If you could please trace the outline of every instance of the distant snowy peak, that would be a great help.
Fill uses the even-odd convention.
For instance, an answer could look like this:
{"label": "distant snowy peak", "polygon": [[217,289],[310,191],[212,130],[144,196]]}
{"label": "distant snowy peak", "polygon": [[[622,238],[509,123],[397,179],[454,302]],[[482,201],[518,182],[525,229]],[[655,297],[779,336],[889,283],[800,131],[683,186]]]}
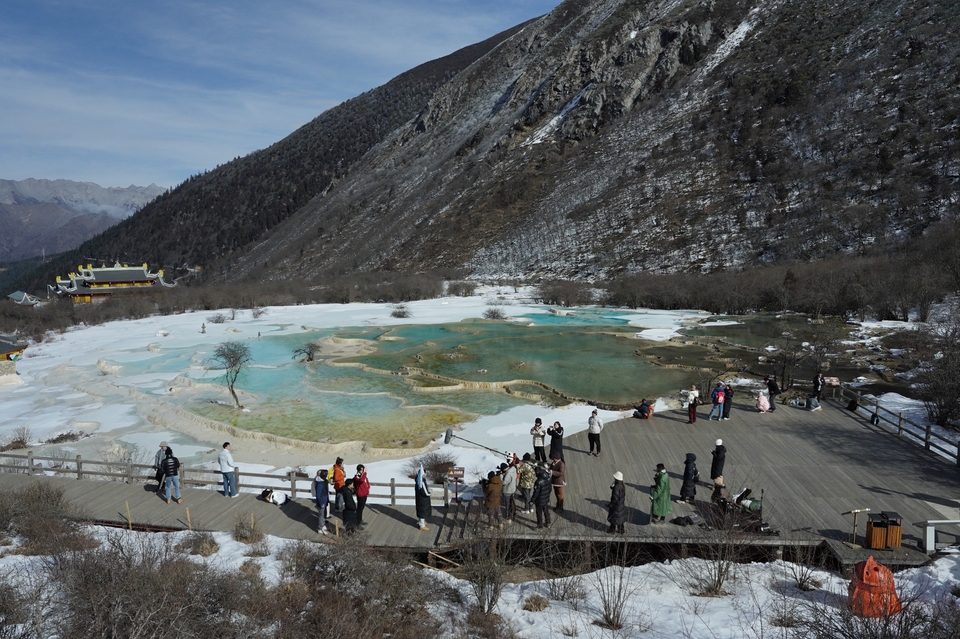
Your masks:
{"label": "distant snowy peak", "polygon": [[132,185],[124,188],[116,187],[102,187],[94,183],[65,180],[48,180],[31,178],[19,181],[5,180],[0,179],[0,204],[5,205],[55,204],[78,213],[102,214],[118,220],[125,219],[167,190],[154,184],[144,187]]}

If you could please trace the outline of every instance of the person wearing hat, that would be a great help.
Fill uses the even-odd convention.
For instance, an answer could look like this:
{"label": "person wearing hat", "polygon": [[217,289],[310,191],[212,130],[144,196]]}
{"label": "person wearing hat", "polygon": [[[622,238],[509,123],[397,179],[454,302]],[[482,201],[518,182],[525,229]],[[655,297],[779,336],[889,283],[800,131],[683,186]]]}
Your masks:
{"label": "person wearing hat", "polygon": [[346,476],[345,469],[343,465],[344,461],[342,457],[337,457],[334,465],[329,470],[328,477],[332,481],[336,497],[335,500],[335,512],[339,512],[343,510],[344,506],[344,500],[341,491],[346,481]]}
{"label": "person wearing hat", "polygon": [[553,426],[547,429],[547,434],[551,436],[550,443],[550,459],[555,459],[559,457],[560,460],[564,460],[563,447],[563,443],[564,429],[559,421],[555,421]]}
{"label": "person wearing hat", "polygon": [[665,468],[664,464],[660,463],[656,467],[656,471],[654,479],[654,484],[650,490],[650,498],[652,503],[651,510],[651,523],[663,523],[666,517],[672,513],[670,481],[669,476]]}
{"label": "person wearing hat", "polygon": [[507,525],[511,523],[515,514],[515,494],[517,490],[517,486],[518,476],[516,467],[505,462],[500,464],[500,472],[502,479],[501,502],[503,510],[504,521]]}
{"label": "person wearing hat", "polygon": [[489,471],[486,481],[481,482],[481,486],[484,494],[484,505],[486,512],[488,521],[488,525],[492,528],[502,527],[503,521],[501,510],[501,500],[503,484],[501,476],[497,472]]}
{"label": "person wearing hat", "polygon": [[550,528],[551,522],[549,505],[551,490],[551,474],[545,463],[540,463],[536,465],[536,478],[533,491],[532,502],[536,511],[537,525],[537,529]]}
{"label": "person wearing hat", "polygon": [[156,491],[158,495],[164,486],[164,475],[160,465],[165,457],[166,451],[168,447],[168,441],[160,441],[159,448],[156,453],[153,467],[155,471],[155,479],[158,485]]}
{"label": "person wearing hat", "polygon": [[543,425],[541,418],[536,418],[535,425],[531,428],[530,433],[533,438],[533,444],[535,459],[538,462],[546,462],[547,460],[545,449],[545,443],[546,429]]}
{"label": "person wearing hat", "polygon": [[686,456],[684,472],[680,493],[679,501],[691,504],[695,503],[696,485],[700,478],[699,472],[696,466],[696,455],[692,453],[687,453]]}
{"label": "person wearing hat", "polygon": [[317,471],[315,479],[311,486],[311,494],[315,500],[318,510],[318,533],[327,535],[326,526],[326,522],[329,515],[329,494],[328,469],[321,469]]}
{"label": "person wearing hat", "polygon": [[713,461],[712,461],[710,475],[711,480],[714,480],[718,477],[723,475],[723,473],[725,462],[726,449],[722,439],[717,439],[715,443],[715,448],[712,452]]}
{"label": "person wearing hat", "polygon": [[693,384],[687,394],[688,404],[688,419],[687,423],[690,424],[695,423],[697,418],[697,407],[700,403],[699,396],[699,392],[695,384]]}
{"label": "person wearing hat", "polygon": [[598,414],[598,410],[594,409],[588,421],[588,431],[587,435],[590,446],[590,455],[600,457],[601,445],[600,434],[603,428],[603,423]]}
{"label": "person wearing hat", "polygon": [[712,406],[710,411],[708,414],[708,421],[712,420],[715,413],[717,414],[717,421],[722,420],[725,397],[723,382],[718,382],[711,394]]}
{"label": "person wearing hat", "polygon": [[612,534],[614,533],[625,534],[624,526],[626,520],[625,489],[622,472],[618,471],[613,474],[614,481],[611,487],[611,496],[608,508],[608,515],[607,520],[610,524],[607,532]]}

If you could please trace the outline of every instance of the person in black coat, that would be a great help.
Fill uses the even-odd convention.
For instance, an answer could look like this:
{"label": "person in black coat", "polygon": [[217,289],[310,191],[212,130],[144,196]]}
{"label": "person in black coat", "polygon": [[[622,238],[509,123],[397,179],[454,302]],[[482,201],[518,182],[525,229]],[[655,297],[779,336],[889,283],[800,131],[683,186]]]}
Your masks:
{"label": "person in black coat", "polygon": [[562,426],[559,421],[555,421],[553,426],[547,429],[547,434],[551,436],[550,443],[550,450],[549,459],[559,459],[564,461],[563,450],[563,439],[564,431]]}
{"label": "person in black coat", "polygon": [[351,478],[345,481],[344,486],[337,492],[343,499],[344,506],[342,514],[346,532],[351,533],[356,529],[358,524],[357,513],[357,505],[354,497],[353,488],[354,480]]}
{"label": "person in black coat", "polygon": [[551,524],[549,504],[552,491],[552,478],[550,472],[545,465],[539,465],[536,470],[536,479],[533,490],[532,502],[536,508],[537,526],[538,529],[549,528]]}
{"label": "person in black coat", "polygon": [[775,377],[771,376],[766,379],[765,382],[768,389],[770,408],[770,412],[776,411],[775,404],[776,397],[782,392],[776,381]]}
{"label": "person in black coat", "polygon": [[725,460],[726,450],[722,439],[717,439],[715,443],[715,448],[712,452],[713,462],[712,460],[710,475],[711,481],[723,475]]}
{"label": "person in black coat", "polygon": [[696,456],[692,453],[687,453],[686,456],[684,472],[680,493],[679,501],[694,504],[696,491],[696,482],[700,479],[698,470],[696,466]]}
{"label": "person in black coat", "polygon": [[724,395],[725,393],[722,415],[723,420],[729,420],[732,406],[732,400],[734,393],[734,391],[731,386],[727,384],[724,389]]}
{"label": "person in black coat", "polygon": [[614,474],[614,482],[611,487],[611,496],[608,508],[608,515],[607,520],[610,525],[607,532],[625,534],[624,526],[626,519],[625,492],[625,486],[623,480],[623,474],[619,471]]}

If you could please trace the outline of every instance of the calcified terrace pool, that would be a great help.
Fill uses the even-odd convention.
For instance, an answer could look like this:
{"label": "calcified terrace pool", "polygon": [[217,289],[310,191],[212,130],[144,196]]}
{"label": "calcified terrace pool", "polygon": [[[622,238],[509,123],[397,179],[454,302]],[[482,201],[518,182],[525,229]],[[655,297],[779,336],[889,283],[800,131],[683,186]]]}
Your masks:
{"label": "calcified terrace pool", "polygon": [[[716,347],[639,339],[636,328],[626,324],[630,313],[599,309],[576,309],[571,315],[536,315],[509,322],[476,320],[430,325],[330,328],[289,335],[282,324],[261,329],[259,338],[246,340],[254,362],[242,374],[236,386],[248,411],[240,412],[227,404],[215,372],[205,370],[203,357],[194,347],[160,348],[159,352],[116,354],[100,360],[101,368],[119,371],[134,385],[138,376],[150,380],[157,373],[180,371],[180,379],[167,386],[187,388],[169,397],[197,415],[238,427],[302,440],[332,442],[361,440],[378,447],[421,446],[446,428],[486,415],[494,415],[515,406],[543,401],[559,406],[574,398],[612,405],[632,405],[642,398],[671,395],[701,377],[695,369],[723,369]],[[703,336],[739,333],[744,341],[759,342],[782,331],[783,323],[757,319],[745,325],[692,329]],[[321,358],[307,365],[292,358],[292,350],[311,341],[349,343],[358,354]],[[722,357],[757,357],[728,347]]]}

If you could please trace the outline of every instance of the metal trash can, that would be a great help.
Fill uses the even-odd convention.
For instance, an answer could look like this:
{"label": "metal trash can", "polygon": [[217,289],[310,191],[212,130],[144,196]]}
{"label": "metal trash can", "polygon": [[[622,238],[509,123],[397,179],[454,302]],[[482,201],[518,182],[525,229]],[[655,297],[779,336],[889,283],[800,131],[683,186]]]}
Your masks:
{"label": "metal trash can", "polygon": [[886,534],[886,548],[892,549],[901,547],[902,537],[902,517],[899,513],[892,511],[882,511],[881,515],[886,522],[887,533]]}
{"label": "metal trash can", "polygon": [[870,514],[867,521],[865,543],[865,547],[871,549],[885,549],[887,546],[887,533],[888,531],[886,518],[881,514]]}

